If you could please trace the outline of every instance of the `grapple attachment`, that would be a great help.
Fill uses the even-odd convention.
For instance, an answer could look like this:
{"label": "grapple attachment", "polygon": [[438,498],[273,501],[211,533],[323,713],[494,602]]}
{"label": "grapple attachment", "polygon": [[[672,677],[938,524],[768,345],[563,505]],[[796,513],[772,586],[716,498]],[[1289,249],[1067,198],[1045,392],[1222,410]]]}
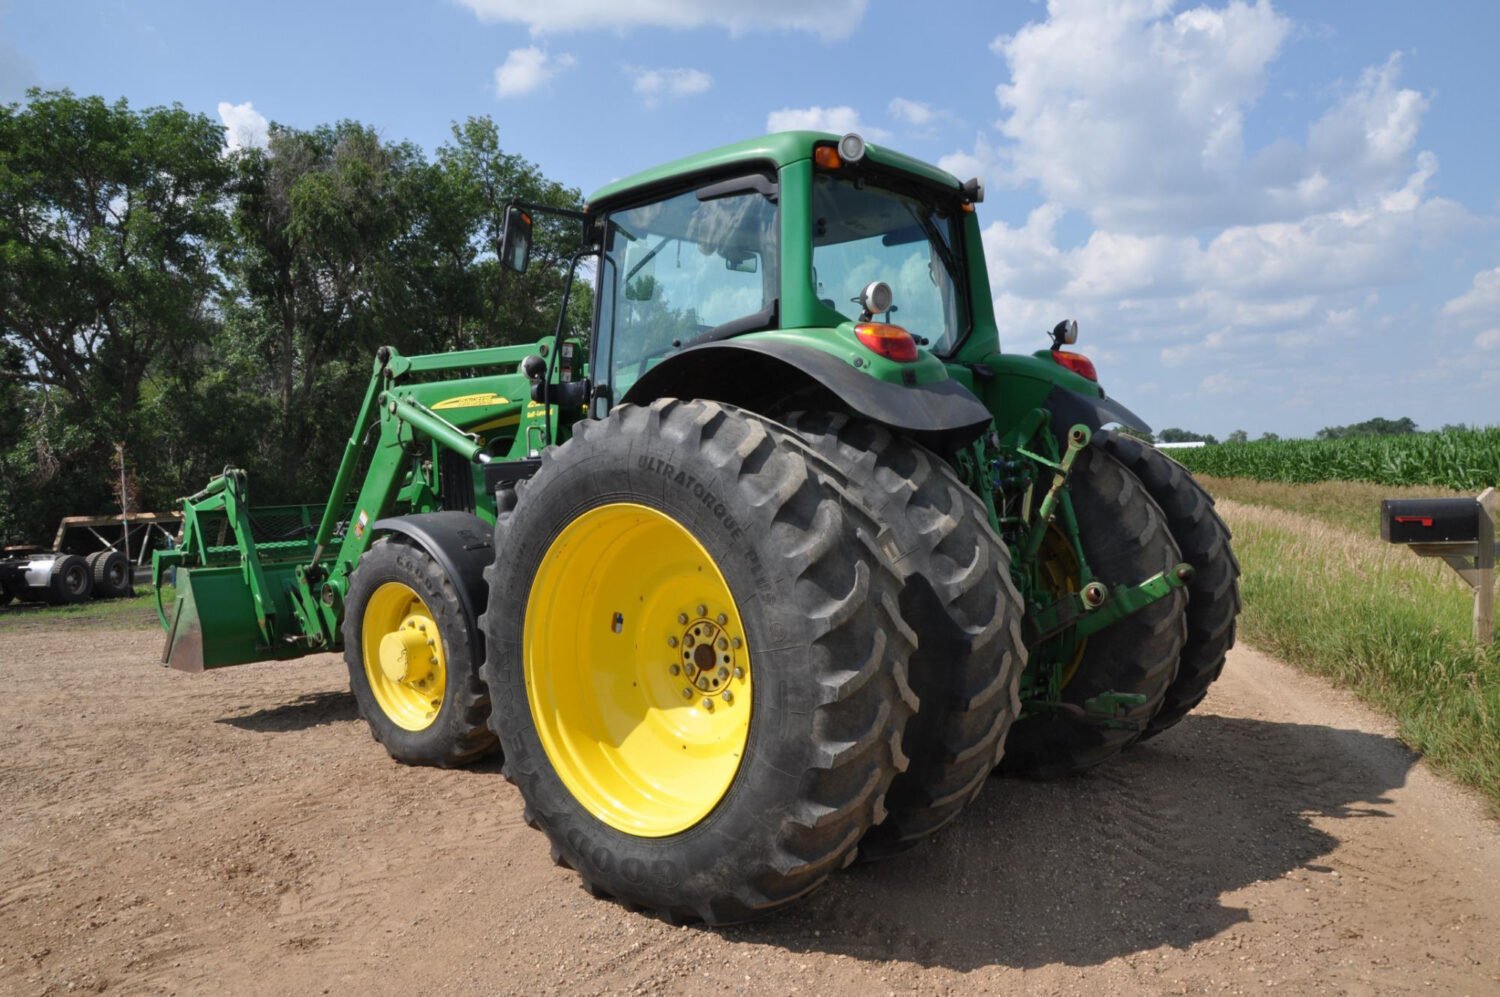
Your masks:
{"label": "grapple attachment", "polygon": [[[297,568],[309,559],[315,511],[301,506],[270,507],[252,516],[246,503],[243,471],[228,469],[199,494],[183,499],[184,525],[178,548],[153,554],[153,580],[159,616],[167,635],[162,662],[176,669],[191,672],[259,661],[297,657],[319,649],[298,624],[293,594],[298,591]],[[161,601],[167,583],[176,588],[170,613]]]}
{"label": "grapple attachment", "polygon": [[[306,647],[265,635],[250,586],[241,565],[180,568],[176,572],[175,598],[167,621],[167,637],[161,662],[175,669],[192,672],[271,659],[295,657],[306,652]],[[270,591],[286,591],[295,584],[294,565],[262,565],[260,573]],[[284,616],[276,612],[271,619],[290,617],[289,599]]]}

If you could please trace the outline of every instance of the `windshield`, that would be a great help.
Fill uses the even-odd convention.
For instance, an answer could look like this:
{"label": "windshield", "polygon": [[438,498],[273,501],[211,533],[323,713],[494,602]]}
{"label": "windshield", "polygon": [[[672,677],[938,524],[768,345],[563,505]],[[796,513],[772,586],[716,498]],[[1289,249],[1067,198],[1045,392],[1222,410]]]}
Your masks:
{"label": "windshield", "polygon": [[827,174],[818,174],[813,185],[813,275],[816,291],[823,304],[851,320],[858,320],[861,308],[854,300],[871,281],[883,280],[893,288],[893,305],[889,312],[875,318],[902,326],[914,335],[928,339],[934,352],[949,353],[967,332],[968,317],[963,302],[960,238],[962,227],[954,198],[939,203]]}
{"label": "windshield", "polygon": [[774,202],[753,190],[700,201],[698,191],[689,191],[668,199],[610,214],[599,286],[599,323],[602,366],[610,372],[613,398],[618,399],[648,368],[670,350],[727,323],[770,310],[778,294],[777,210]]}

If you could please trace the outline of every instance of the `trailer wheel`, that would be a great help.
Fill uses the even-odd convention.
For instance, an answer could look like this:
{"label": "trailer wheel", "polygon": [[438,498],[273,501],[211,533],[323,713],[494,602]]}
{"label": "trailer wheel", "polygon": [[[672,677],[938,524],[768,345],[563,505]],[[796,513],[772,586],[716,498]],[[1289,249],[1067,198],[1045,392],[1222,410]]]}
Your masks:
{"label": "trailer wheel", "polygon": [[910,666],[911,683],[920,700],[919,712],[907,727],[903,744],[911,766],[895,779],[887,799],[888,819],[868,832],[860,846],[860,860],[881,859],[903,851],[952,821],[979,792],[1003,753],[1006,735],[1019,712],[1018,688],[1026,657],[1020,626],[1025,607],[1011,577],[1009,549],[990,527],[985,508],[942,459],[877,425],[837,413],[817,412],[788,415],[786,424],[839,466],[890,532],[899,551],[896,566],[903,579],[902,611],[919,638]]}
{"label": "trailer wheel", "polygon": [[556,861],[576,869],[590,891],[657,911],[670,920],[698,919],[717,924],[748,920],[796,900],[853,859],[860,837],[884,816],[883,799],[904,764],[900,738],[916,703],[905,676],[913,636],[901,620],[897,579],[880,555],[878,528],[835,469],[780,425],[714,402],[661,399],[646,407],[623,404],[602,421],[577,424],[570,442],[544,452],[541,469],[518,488],[517,506],[497,525],[497,563],[488,571],[486,679],[496,699],[492,723],[502,739],[506,771],[525,797],[528,821],[548,835]]}
{"label": "trailer wheel", "polygon": [[132,591],[132,582],[129,562],[121,552],[113,549],[105,549],[88,555],[87,560],[93,580],[94,597],[99,598],[118,598],[130,595]]}
{"label": "trailer wheel", "polygon": [[490,701],[477,669],[482,646],[475,629],[467,619],[452,581],[428,552],[399,536],[379,540],[359,559],[346,596],[343,639],[352,692],[373,736],[400,763],[454,768],[474,761],[493,750],[497,741],[486,725]]}
{"label": "trailer wheel", "polygon": [[93,595],[94,579],[87,560],[79,555],[61,554],[53,560],[46,596],[48,601],[54,605],[75,604],[87,601]]}
{"label": "trailer wheel", "polygon": [[1187,635],[1176,678],[1169,688],[1161,707],[1139,739],[1146,740],[1176,724],[1201,702],[1222,671],[1227,653],[1235,641],[1235,624],[1241,606],[1238,586],[1239,566],[1230,546],[1231,533],[1215,511],[1213,499],[1184,467],[1155,448],[1123,434],[1106,431],[1100,434],[1105,449],[1136,475],[1166,516],[1168,527],[1184,558],[1196,571],[1188,586]]}
{"label": "trailer wheel", "polygon": [[[1064,670],[1063,703],[1080,709],[1090,699],[1109,692],[1143,695],[1145,703],[1122,710],[1119,726],[1110,726],[1060,710],[1042,709],[1023,717],[1013,728],[1001,770],[1037,778],[1054,778],[1082,772],[1108,759],[1136,739],[1158,709],[1174,679],[1186,636],[1186,592],[1179,589],[1083,641]],[[1182,558],[1160,510],[1136,477],[1099,446],[1090,446],[1080,453],[1072,468],[1068,485],[1083,552],[1096,578],[1107,586],[1136,583],[1175,566]],[[1059,533],[1043,547],[1043,573],[1057,596],[1079,589],[1078,568],[1069,543]]]}

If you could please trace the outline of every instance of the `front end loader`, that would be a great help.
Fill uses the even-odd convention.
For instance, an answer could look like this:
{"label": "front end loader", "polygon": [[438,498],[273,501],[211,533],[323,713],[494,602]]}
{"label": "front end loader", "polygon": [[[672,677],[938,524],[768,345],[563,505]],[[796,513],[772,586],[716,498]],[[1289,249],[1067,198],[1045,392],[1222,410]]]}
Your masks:
{"label": "front end loader", "polygon": [[[1105,392],[1066,320],[1034,355],[1001,352],[976,214],[983,187],[854,136],[792,131],[713,150],[610,184],[579,215],[578,260],[591,260],[596,314],[586,337],[555,333],[528,346],[409,358],[382,349],[326,505],[267,517],[248,506],[245,475],[230,469],[185,502],[182,546],[155,558],[158,591],[175,570],[176,601],[162,610],[168,664],[191,671],[342,649],[361,713],[392,756],[407,763],[458,765],[499,748],[532,824],[593,892],[679,919],[727,923],[763,915],[801,897],[848,863],[900,853],[957,817],[997,770],[1040,778],[1082,771],[1178,721],[1206,692],[1233,641],[1238,570],[1211,501],[1180,467],[1128,434],[1147,427]],[[508,208],[500,262],[525,270],[535,205]]]}

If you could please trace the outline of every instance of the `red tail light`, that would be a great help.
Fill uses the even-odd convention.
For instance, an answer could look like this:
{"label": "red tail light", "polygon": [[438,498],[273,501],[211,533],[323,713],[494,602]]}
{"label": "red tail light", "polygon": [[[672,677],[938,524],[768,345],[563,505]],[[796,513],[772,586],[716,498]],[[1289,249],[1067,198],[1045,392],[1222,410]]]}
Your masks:
{"label": "red tail light", "polygon": [[882,323],[859,323],[854,326],[855,335],[863,345],[875,353],[896,362],[912,362],[918,359],[918,350],[916,342],[908,332],[899,326]]}
{"label": "red tail light", "polygon": [[1074,372],[1091,381],[1097,382],[1098,378],[1095,366],[1086,356],[1068,351],[1054,350],[1051,355],[1056,363]]}

